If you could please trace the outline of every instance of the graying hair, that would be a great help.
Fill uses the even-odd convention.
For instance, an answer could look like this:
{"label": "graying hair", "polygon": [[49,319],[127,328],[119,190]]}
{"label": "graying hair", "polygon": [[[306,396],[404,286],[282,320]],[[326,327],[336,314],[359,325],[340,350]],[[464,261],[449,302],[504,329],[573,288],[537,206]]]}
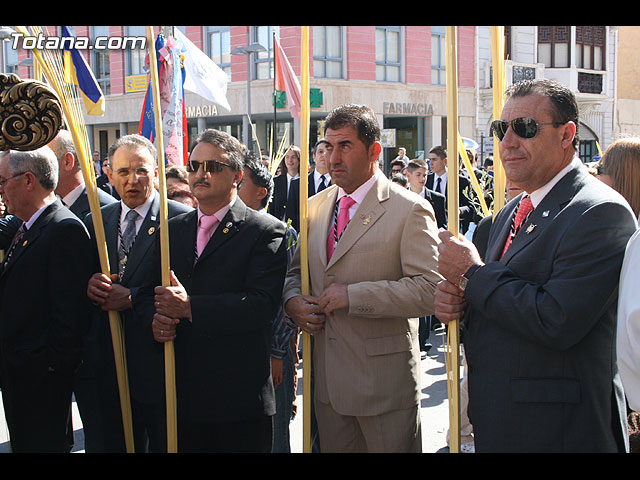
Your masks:
{"label": "graying hair", "polygon": [[232,170],[237,171],[243,170],[244,164],[244,156],[247,148],[234,137],[231,135],[225,132],[213,129],[207,129],[200,133],[196,140],[196,144],[205,142],[222,149],[227,153]]}
{"label": "graying hair", "polygon": [[113,157],[117,149],[122,147],[135,148],[146,148],[151,154],[154,160],[155,165],[157,165],[157,150],[153,143],[149,139],[137,134],[130,134],[119,138],[109,147],[108,156],[109,167],[113,168]]}
{"label": "graying hair", "polygon": [[58,161],[52,149],[47,146],[42,147],[31,151],[10,151],[8,161],[8,171],[11,176],[15,176],[23,173],[30,172],[34,175],[42,187],[49,191],[54,191],[57,186],[58,180]]}
{"label": "graying hair", "polygon": [[67,153],[73,154],[74,159],[74,163],[76,170],[80,170],[80,163],[77,156],[74,142],[71,134],[68,130],[62,129],[54,139],[48,145],[53,151],[58,159],[59,160]]}

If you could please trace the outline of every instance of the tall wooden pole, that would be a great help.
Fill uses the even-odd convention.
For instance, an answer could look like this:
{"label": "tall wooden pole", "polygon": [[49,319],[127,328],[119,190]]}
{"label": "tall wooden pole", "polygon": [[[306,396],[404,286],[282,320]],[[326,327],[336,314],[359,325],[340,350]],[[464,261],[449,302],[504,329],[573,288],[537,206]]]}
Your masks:
{"label": "tall wooden pole", "polygon": [[[153,99],[155,126],[155,139],[158,156],[160,207],[159,217],[160,225],[159,231],[161,248],[161,260],[162,286],[170,286],[170,260],[168,226],[167,195],[166,187],[165,158],[162,129],[162,120],[159,87],[159,81],[153,26],[147,26],[147,37]],[[165,379],[167,419],[167,453],[177,453],[177,416],[176,393],[175,364],[175,355],[173,341],[164,343]]]}
{"label": "tall wooden pole", "polygon": [[[302,26],[301,57],[301,116],[300,120],[301,128],[300,194],[300,226],[299,239],[301,262],[301,278],[303,295],[310,295],[308,256],[308,183],[306,179],[306,173],[308,169],[310,113],[309,88],[309,26]],[[312,360],[311,337],[309,333],[303,331],[303,452],[308,454],[312,452],[311,441],[311,364]]]}
{"label": "tall wooden pole", "polygon": [[[500,26],[491,26],[492,40],[492,59],[493,91],[493,118],[498,120],[501,116],[504,103],[505,82],[504,67],[504,27]],[[500,158],[499,147],[499,141],[494,134],[494,216],[494,220],[496,215],[505,204],[506,180],[505,172]]]}
{"label": "tall wooden pole", "polygon": [[[459,234],[459,184],[458,137],[458,101],[457,88],[458,84],[457,67],[457,26],[446,26],[446,86],[447,108],[447,163],[448,171],[447,182],[448,229],[456,238]],[[460,450],[460,410],[459,399],[460,369],[459,320],[448,323],[449,352],[444,353],[449,355],[447,378],[448,384],[450,424],[449,434],[450,438],[450,452],[457,454]]]}

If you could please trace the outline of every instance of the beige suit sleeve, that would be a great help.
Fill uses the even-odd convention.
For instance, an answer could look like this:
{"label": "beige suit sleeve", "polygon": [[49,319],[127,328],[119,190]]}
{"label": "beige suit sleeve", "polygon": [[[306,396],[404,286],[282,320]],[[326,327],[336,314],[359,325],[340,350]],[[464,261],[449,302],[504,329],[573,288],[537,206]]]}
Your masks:
{"label": "beige suit sleeve", "polygon": [[433,297],[436,285],[443,279],[437,272],[438,263],[437,256],[437,225],[432,210],[420,202],[416,202],[406,217],[404,224],[397,227],[403,229],[400,242],[402,277],[396,280],[365,281],[348,285],[349,303],[349,314],[372,317],[417,317],[431,315],[434,310]]}

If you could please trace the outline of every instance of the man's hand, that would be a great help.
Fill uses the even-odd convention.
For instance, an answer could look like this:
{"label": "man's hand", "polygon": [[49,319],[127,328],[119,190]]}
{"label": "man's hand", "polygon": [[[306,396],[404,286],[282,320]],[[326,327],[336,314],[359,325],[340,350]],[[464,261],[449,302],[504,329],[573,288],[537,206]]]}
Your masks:
{"label": "man's hand", "polygon": [[155,296],[155,310],[160,315],[174,319],[191,317],[190,299],[188,294],[175,275],[173,271],[170,271],[170,278],[171,286],[159,286],[154,288]]}
{"label": "man's hand", "polygon": [[180,320],[172,318],[156,313],[153,318],[152,325],[152,332],[155,340],[162,343],[172,341],[176,338],[176,328]]}
{"label": "man's hand", "polygon": [[271,356],[271,364],[272,378],[274,389],[275,389],[282,383],[283,379],[283,360]]}
{"label": "man's hand", "polygon": [[131,308],[130,291],[129,289],[115,282],[118,278],[118,274],[113,274],[109,276],[99,273],[95,273],[89,280],[87,290],[87,296],[94,302],[98,303],[102,310],[108,311],[110,310],[119,311]]}
{"label": "man's hand", "polygon": [[438,246],[438,250],[439,254],[438,259],[439,264],[438,269],[439,273],[452,284],[457,285],[462,277],[472,265],[477,264],[484,265],[474,244],[461,235],[457,239],[448,231],[443,230],[438,234],[441,241]]}
{"label": "man's hand", "polygon": [[443,323],[448,323],[462,318],[466,306],[466,302],[464,298],[464,292],[457,286],[446,280],[444,280],[437,285],[434,295],[435,316]]}
{"label": "man's hand", "polygon": [[348,290],[348,286],[343,284],[332,284],[324,290],[318,299],[318,305],[326,315],[332,315],[335,310],[342,309],[348,309],[349,305]]}
{"label": "man's hand", "polygon": [[315,333],[322,330],[325,321],[325,317],[318,305],[318,301],[317,297],[303,295],[290,298],[284,306],[285,312],[301,329],[309,333]]}

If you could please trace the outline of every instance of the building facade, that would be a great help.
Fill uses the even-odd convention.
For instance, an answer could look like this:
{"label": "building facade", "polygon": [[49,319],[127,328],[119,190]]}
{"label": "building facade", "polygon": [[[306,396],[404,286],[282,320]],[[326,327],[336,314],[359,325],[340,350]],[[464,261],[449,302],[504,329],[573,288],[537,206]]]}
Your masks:
{"label": "building facade", "polygon": [[[430,147],[446,144],[445,26],[311,26],[310,31],[310,144],[323,135],[323,118],[336,106],[347,103],[366,104],[373,109],[384,131],[382,161],[386,168],[400,147],[405,147],[410,158],[427,157]],[[273,68],[273,35],[277,38],[296,74],[300,76],[301,26],[156,26],[155,32],[176,27],[222,68],[229,77],[227,98],[232,110],[228,112],[192,93],[185,92],[189,135],[192,140],[199,131],[211,127],[226,130],[251,147],[268,153],[282,145],[300,144],[300,124],[290,114],[282,94],[274,95]],[[617,132],[633,130],[632,109],[620,110],[619,106],[632,105],[638,95],[627,88],[629,101],[617,104],[618,67],[618,26],[506,26],[505,31],[506,85],[524,78],[553,78],[569,86],[576,94],[580,110],[580,157],[587,162],[612,142]],[[87,116],[86,120],[94,147],[104,157],[110,144],[120,135],[137,132],[147,83],[145,61],[146,49],[86,50],[86,56],[106,96],[106,114],[102,117]],[[478,142],[481,162],[493,152],[493,140],[488,129],[493,117],[491,31],[490,26],[458,26],[458,105],[460,134]],[[141,37],[145,35],[145,26],[74,26],[75,36]],[[10,52],[5,41],[4,60],[7,71],[15,71],[22,77],[30,77],[28,51]],[[49,32],[59,32],[59,27],[48,27]]]}
{"label": "building facade", "polygon": [[[322,121],[334,107],[347,103],[366,104],[373,109],[384,131],[385,149],[381,159],[386,165],[396,156],[398,147],[406,147],[408,157],[428,157],[429,148],[446,142],[445,26],[314,26],[310,29],[310,56],[311,144],[322,135]],[[267,153],[281,145],[300,144],[300,122],[292,118],[280,95],[274,107],[273,64],[273,34],[277,38],[296,74],[300,76],[301,26],[174,26],[181,30],[194,44],[213,59],[229,76],[227,98],[232,110],[228,112],[192,93],[185,91],[190,138],[208,127],[223,129]],[[106,96],[106,114],[102,117],[85,117],[94,147],[104,157],[110,144],[120,135],[137,132],[146,88],[145,52],[138,50],[85,51],[88,60]],[[459,124],[462,137],[470,137],[475,133],[476,26],[458,27]],[[75,35],[94,38],[100,36],[145,36],[144,27],[126,26],[74,26]],[[15,53],[14,67],[22,78],[30,75],[30,69],[23,64],[29,52]],[[246,54],[246,47],[258,43],[263,51]],[[271,141],[274,122],[276,126],[276,141]],[[57,32],[56,27],[48,27],[49,32]],[[155,27],[157,33],[163,27]]]}

